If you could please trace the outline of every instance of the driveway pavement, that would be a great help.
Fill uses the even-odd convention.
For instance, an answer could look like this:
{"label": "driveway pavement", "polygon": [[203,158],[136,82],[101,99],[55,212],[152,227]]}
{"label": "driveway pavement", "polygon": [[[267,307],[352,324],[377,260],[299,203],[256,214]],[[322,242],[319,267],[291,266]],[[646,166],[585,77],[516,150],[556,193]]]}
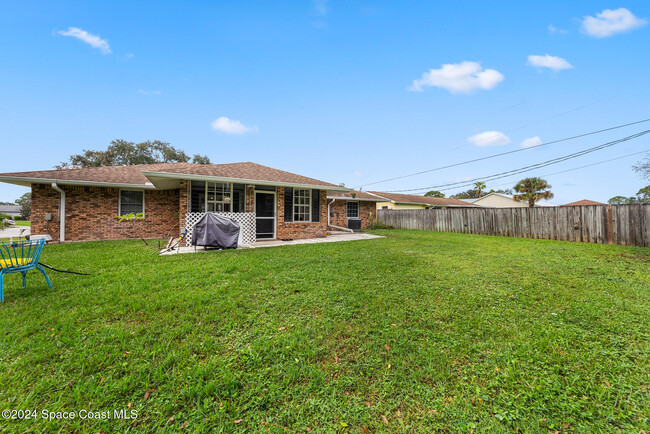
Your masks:
{"label": "driveway pavement", "polygon": [[[2,230],[0,230],[0,238],[19,238],[17,237],[28,235],[30,234],[30,227],[18,226],[14,227],[13,227]],[[21,234],[22,229],[24,231],[21,236]]]}

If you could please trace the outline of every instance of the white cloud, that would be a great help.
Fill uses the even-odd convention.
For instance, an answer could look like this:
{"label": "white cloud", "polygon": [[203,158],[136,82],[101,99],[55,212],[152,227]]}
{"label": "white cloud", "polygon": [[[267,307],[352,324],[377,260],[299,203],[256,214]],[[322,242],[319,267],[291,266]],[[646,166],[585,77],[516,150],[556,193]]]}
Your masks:
{"label": "white cloud", "polygon": [[69,27],[67,31],[62,31],[56,32],[63,36],[67,36],[76,38],[90,45],[94,48],[98,49],[104,54],[110,54],[111,52],[108,42],[97,35],[94,35],[86,31],[79,28],[73,27]]}
{"label": "white cloud", "polygon": [[408,90],[415,91],[422,91],[426,87],[439,87],[444,88],[452,92],[460,92],[467,93],[479,89],[487,90],[491,89],[500,83],[505,78],[502,74],[493,69],[489,69],[483,70],[480,64],[476,62],[466,61],[456,64],[443,64],[440,69],[432,69],[422,75],[422,78],[414,80],[412,85]]}
{"label": "white cloud", "polygon": [[353,176],[358,178],[363,176],[363,172],[359,171],[355,171],[353,175]]}
{"label": "white cloud", "polygon": [[147,95],[161,95],[162,92],[158,90],[148,90],[150,91],[140,89],[139,92],[140,93]]}
{"label": "white cloud", "polygon": [[472,136],[468,138],[469,142],[477,146],[500,146],[509,144],[510,140],[504,133],[496,131],[487,131]]}
{"label": "white cloud", "polygon": [[627,32],[646,25],[647,21],[637,17],[626,8],[620,8],[615,10],[606,9],[601,12],[596,14],[596,17],[586,16],[583,21],[581,30],[588,35],[599,38],[607,37],[619,33]]}
{"label": "white cloud", "polygon": [[328,5],[327,7],[328,0],[312,0],[316,14],[322,16],[323,16],[327,15],[328,11]]}
{"label": "white cloud", "polygon": [[552,24],[551,24],[547,27],[549,34],[551,34],[552,35],[557,33],[558,34],[567,34],[568,32],[569,31],[559,28],[556,27]]}
{"label": "white cloud", "polygon": [[257,127],[247,127],[240,122],[236,120],[232,120],[226,117],[220,117],[211,123],[211,127],[215,130],[223,132],[229,134],[244,134],[250,131],[257,131]]}
{"label": "white cloud", "polygon": [[539,136],[534,136],[536,137],[526,138],[526,139],[522,141],[521,146],[523,148],[529,148],[537,146],[543,143]]}
{"label": "white cloud", "polygon": [[132,53],[128,53],[124,56],[127,58],[133,58],[134,56],[134,54]]}
{"label": "white cloud", "polygon": [[564,69],[572,69],[573,67],[568,61],[560,57],[552,56],[547,54],[543,56],[539,55],[528,55],[528,64],[540,68],[548,68],[553,70],[557,72]]}

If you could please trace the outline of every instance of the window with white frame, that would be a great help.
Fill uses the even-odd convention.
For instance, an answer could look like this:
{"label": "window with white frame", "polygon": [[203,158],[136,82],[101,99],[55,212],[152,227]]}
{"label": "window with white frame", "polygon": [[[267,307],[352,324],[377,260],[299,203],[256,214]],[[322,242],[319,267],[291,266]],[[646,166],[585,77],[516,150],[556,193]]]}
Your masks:
{"label": "window with white frame", "polygon": [[311,221],[311,189],[294,189],[293,198],[293,210],[294,222],[307,222]]}
{"label": "window with white frame", "polygon": [[206,207],[208,212],[231,212],[232,192],[232,184],[228,183],[206,182]]}
{"label": "window with white frame", "polygon": [[347,218],[359,218],[359,202],[354,202],[348,201],[347,204]]}
{"label": "window with white frame", "polygon": [[144,191],[140,190],[120,190],[119,205],[119,215],[126,215],[132,213],[137,214],[142,213],[144,217]]}

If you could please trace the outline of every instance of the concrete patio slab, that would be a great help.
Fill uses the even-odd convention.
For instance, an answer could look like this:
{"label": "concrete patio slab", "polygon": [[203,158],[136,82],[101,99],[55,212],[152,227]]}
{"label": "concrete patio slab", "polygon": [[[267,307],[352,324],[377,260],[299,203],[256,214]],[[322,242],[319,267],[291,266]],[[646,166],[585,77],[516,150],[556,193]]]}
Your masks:
{"label": "concrete patio slab", "polygon": [[14,238],[18,239],[19,237],[23,237],[30,234],[32,228],[25,226],[14,226],[16,227],[11,227],[0,231],[0,238]]}
{"label": "concrete patio slab", "polygon": [[[366,240],[371,239],[384,238],[383,236],[361,233],[342,233],[320,238],[300,239],[289,241],[274,240],[264,241],[259,241],[253,244],[240,246],[239,249],[254,248],[276,247],[280,246],[306,244],[330,243],[334,242],[351,241]],[[163,255],[200,252],[207,251],[203,247],[183,246],[170,251],[163,251],[159,254]],[[209,251],[213,251],[216,249],[210,249]]]}

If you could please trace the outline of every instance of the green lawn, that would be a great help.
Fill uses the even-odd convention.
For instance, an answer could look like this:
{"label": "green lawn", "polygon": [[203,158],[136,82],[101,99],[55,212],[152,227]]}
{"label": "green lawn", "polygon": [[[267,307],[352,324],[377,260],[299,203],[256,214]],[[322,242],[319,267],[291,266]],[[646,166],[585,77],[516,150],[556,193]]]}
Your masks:
{"label": "green lawn", "polygon": [[16,226],[21,226],[30,227],[31,225],[31,221],[19,220],[14,220],[16,224]]}
{"label": "green lawn", "polygon": [[[88,277],[49,272],[55,288],[50,291],[39,274],[31,271],[24,291],[18,274],[6,277],[5,303],[0,308],[0,409],[38,410],[38,420],[0,420],[0,431],[113,431],[262,432],[375,432],[504,432],[637,432],[650,430],[650,249],[404,230],[380,232],[386,239],[167,256],[161,257],[138,241],[82,243],[46,246],[42,261],[56,267],[91,273]],[[131,420],[43,420],[41,410],[50,412],[136,410],[139,417]]]}

